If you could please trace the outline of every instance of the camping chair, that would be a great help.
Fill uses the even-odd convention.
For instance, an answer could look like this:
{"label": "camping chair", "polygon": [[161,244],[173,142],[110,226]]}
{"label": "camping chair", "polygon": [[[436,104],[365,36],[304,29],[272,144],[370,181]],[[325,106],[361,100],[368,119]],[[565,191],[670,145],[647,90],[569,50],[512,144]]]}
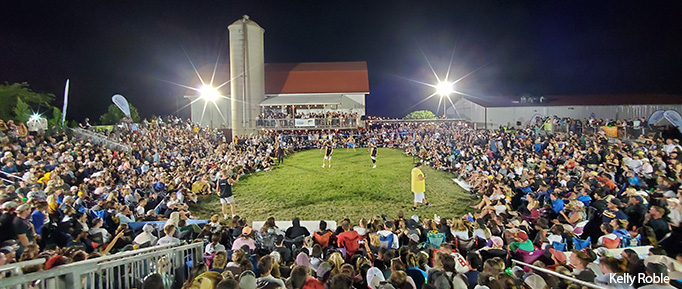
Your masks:
{"label": "camping chair", "polygon": [[555,250],[562,251],[562,252],[566,251],[567,245],[567,243],[562,243],[554,241],[553,241],[551,245]]}
{"label": "camping chair", "polygon": [[521,259],[522,261],[526,263],[531,264],[540,258],[545,252],[544,250],[526,251],[521,249],[517,249],[515,252],[516,257]]}
{"label": "camping chair", "polygon": [[589,237],[585,240],[582,240],[574,237],[573,239],[574,249],[577,250],[581,250],[585,248],[590,248],[591,246],[591,237]]}

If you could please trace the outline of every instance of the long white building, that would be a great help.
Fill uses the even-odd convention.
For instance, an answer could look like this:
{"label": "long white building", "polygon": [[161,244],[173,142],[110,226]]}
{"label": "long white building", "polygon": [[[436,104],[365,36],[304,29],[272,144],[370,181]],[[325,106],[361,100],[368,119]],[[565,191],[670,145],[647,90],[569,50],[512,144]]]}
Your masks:
{"label": "long white building", "polygon": [[641,95],[575,95],[528,97],[489,96],[477,98],[463,97],[456,101],[454,107],[450,107],[447,112],[448,117],[459,118],[475,123],[477,127],[496,128],[500,126],[516,127],[528,124],[534,116],[548,116],[569,117],[577,119],[585,119],[592,116],[603,119],[620,119],[647,118],[656,110],[676,110],[682,113],[682,96],[661,94],[651,95],[643,94]]}

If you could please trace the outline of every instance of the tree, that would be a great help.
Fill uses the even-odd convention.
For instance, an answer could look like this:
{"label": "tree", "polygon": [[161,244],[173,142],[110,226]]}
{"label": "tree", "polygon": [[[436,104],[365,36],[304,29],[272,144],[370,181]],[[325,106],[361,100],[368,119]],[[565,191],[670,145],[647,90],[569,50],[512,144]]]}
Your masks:
{"label": "tree", "polygon": [[62,111],[58,108],[53,106],[52,109],[52,118],[48,119],[48,124],[51,128],[51,126],[61,127]]}
{"label": "tree", "polygon": [[28,104],[24,102],[21,98],[17,98],[16,103],[16,104],[13,111],[15,116],[15,120],[19,122],[23,122],[24,123],[28,121],[32,113]]}
{"label": "tree", "polygon": [[28,114],[25,118],[27,121],[32,107],[36,112],[45,108],[50,109],[52,105],[50,104],[54,99],[54,95],[49,93],[38,93],[31,91],[27,82],[10,84],[6,82],[0,85],[0,119],[8,120],[11,119],[21,120],[25,116],[20,116],[16,114],[17,109],[17,105],[20,105],[19,98],[27,107],[21,107],[17,110],[23,113],[26,109],[30,110]]}
{"label": "tree", "polygon": [[421,110],[417,111],[414,111],[405,116],[405,119],[435,119],[435,115],[432,111],[426,110]]}
{"label": "tree", "polygon": [[[125,117],[125,115],[115,104],[111,104],[108,108],[108,112],[99,117],[101,123],[107,125],[115,124]],[[133,122],[140,122],[140,117],[138,111],[136,108],[129,104],[130,111]]]}

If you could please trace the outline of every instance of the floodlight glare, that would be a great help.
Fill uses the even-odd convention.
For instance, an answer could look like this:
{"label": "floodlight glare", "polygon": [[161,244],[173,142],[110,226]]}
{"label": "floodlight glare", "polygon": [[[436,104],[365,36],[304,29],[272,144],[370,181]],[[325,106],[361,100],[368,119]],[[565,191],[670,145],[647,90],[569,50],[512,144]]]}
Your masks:
{"label": "floodlight glare", "polygon": [[454,83],[443,81],[444,82],[439,82],[436,86],[436,93],[440,95],[441,96],[445,96],[449,95],[454,92]]}
{"label": "floodlight glare", "polygon": [[41,115],[37,113],[35,113],[31,115],[29,121],[36,121],[40,119],[41,117]]}
{"label": "floodlight glare", "polygon": [[220,96],[220,93],[214,88],[208,85],[205,85],[200,88],[199,93],[200,91],[200,97],[208,101],[213,101],[217,100]]}

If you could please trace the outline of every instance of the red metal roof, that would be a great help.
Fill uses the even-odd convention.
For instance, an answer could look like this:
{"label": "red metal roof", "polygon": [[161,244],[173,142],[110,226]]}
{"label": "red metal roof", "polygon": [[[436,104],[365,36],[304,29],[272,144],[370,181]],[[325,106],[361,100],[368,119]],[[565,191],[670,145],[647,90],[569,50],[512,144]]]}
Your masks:
{"label": "red metal roof", "polygon": [[523,103],[519,101],[521,96],[499,96],[469,97],[464,97],[471,101],[485,107],[502,107],[547,106],[570,106],[593,105],[642,105],[665,104],[682,104],[682,95],[660,94],[624,94],[622,95],[554,95],[542,96],[546,99],[540,104],[537,96],[534,103],[528,102]]}
{"label": "red metal roof", "polygon": [[358,62],[329,62],[307,63],[269,63],[265,64],[265,94],[323,93],[349,93],[354,92],[365,93],[369,93],[369,85],[367,67],[367,63],[363,61]]}
{"label": "red metal roof", "polygon": [[[327,62],[305,63],[265,63],[265,94],[327,93],[369,93],[369,87],[367,63],[363,61],[356,62]],[[216,66],[208,64],[199,68],[199,72],[205,82],[209,82],[215,68],[216,73],[213,83],[217,86],[230,79],[229,63],[221,63]],[[190,86],[199,88],[202,82],[194,75]],[[228,95],[230,91],[229,84],[221,87],[221,93]],[[188,91],[186,95],[196,95],[196,91]]]}

